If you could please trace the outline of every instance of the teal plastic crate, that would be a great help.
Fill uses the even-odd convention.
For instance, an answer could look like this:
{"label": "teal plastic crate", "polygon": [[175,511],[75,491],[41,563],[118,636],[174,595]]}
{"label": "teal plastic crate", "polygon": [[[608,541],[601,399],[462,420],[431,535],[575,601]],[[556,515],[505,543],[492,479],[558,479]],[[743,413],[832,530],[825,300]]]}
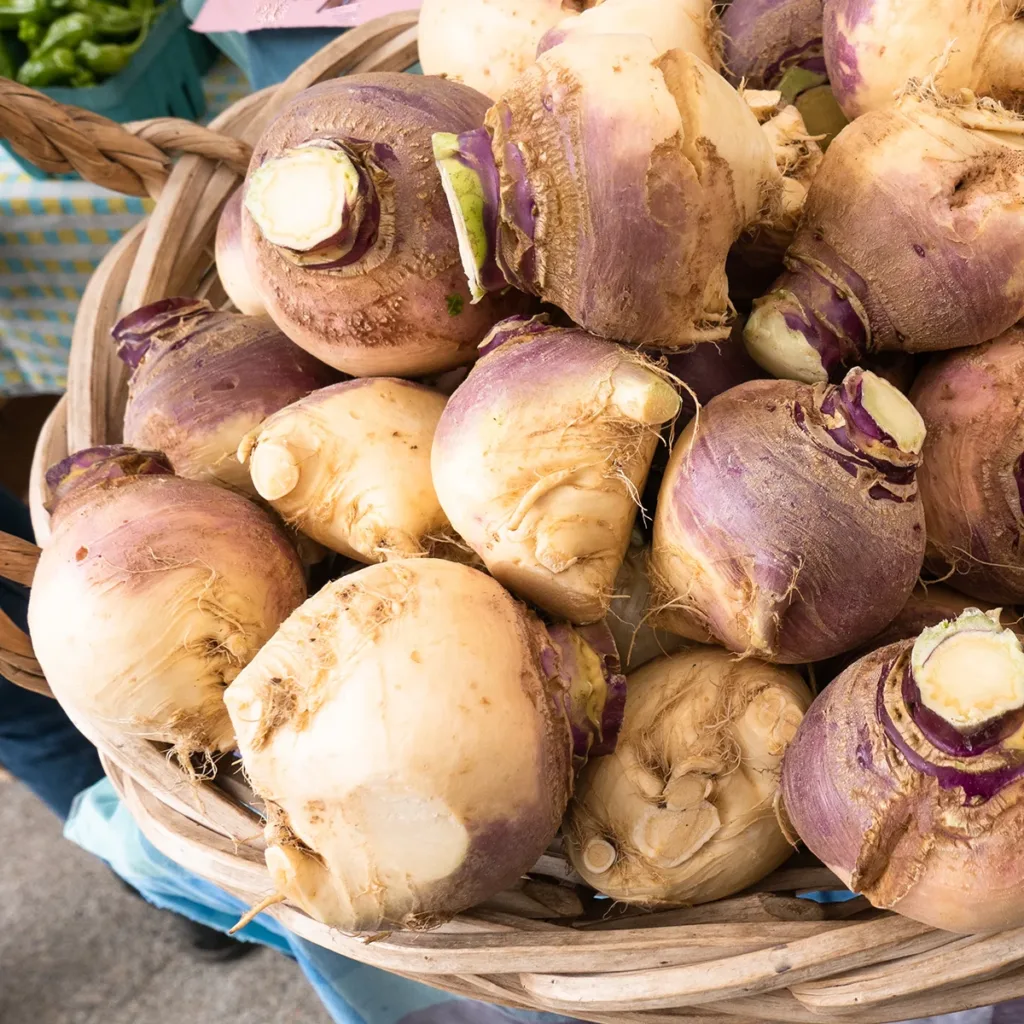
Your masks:
{"label": "teal plastic crate", "polygon": [[[205,37],[191,31],[180,5],[174,0],[168,0],[163,11],[155,22],[142,46],[122,72],[98,85],[80,88],[54,87],[39,90],[58,102],[84,108],[118,122],[168,116],[198,121],[205,113],[206,107],[201,78],[216,57],[216,50]],[[21,158],[1,140],[3,146],[29,175],[38,179],[50,177],[73,178],[77,175],[50,176]]]}

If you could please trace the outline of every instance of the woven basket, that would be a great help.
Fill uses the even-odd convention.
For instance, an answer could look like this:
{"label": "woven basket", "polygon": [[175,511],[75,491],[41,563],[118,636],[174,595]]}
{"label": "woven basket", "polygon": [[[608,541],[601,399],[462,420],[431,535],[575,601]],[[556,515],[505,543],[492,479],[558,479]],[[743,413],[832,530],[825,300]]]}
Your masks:
{"label": "woven basket", "polygon": [[[548,1010],[594,1021],[719,1024],[730,1021],[888,1022],[961,1010],[1024,996],[1024,930],[966,937],[940,932],[899,916],[875,911],[862,899],[827,906],[796,898],[802,890],[841,887],[827,869],[800,857],[744,895],[709,905],[651,913],[595,898],[554,847],[516,887],[433,932],[397,932],[367,940],[328,929],[284,902],[265,910],[300,936],[354,959],[459,994],[511,1007]],[[33,519],[40,543],[46,544],[49,523],[41,502],[43,470],[73,450],[119,440],[126,387],[125,372],[108,335],[120,312],[166,296],[194,293],[224,302],[213,264],[212,243],[219,211],[245,170],[251,146],[281,103],[320,79],[358,71],[405,69],[415,58],[415,14],[384,17],[341,36],[279,86],[240,101],[207,128],[167,119],[121,127],[0,79],[0,132],[21,154],[50,172],[77,170],[95,183],[158,199],[153,215],[122,238],[103,260],[88,286],[75,324],[67,393],[54,410],[37,444],[31,491]],[[101,751],[108,774],[150,842],[179,864],[254,905],[273,891],[264,863],[261,823],[252,794],[223,770],[217,782],[191,782],[155,744],[122,736],[71,711],[71,718]],[[0,613],[0,672],[32,690],[48,692],[28,638]],[[30,585],[38,548],[0,534],[0,575]],[[172,165],[168,153],[184,154]]]}

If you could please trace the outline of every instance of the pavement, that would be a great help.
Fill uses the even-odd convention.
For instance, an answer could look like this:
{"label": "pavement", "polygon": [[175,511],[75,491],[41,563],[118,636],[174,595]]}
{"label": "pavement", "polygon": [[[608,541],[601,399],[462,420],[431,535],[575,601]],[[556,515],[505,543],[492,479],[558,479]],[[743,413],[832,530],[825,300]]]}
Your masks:
{"label": "pavement", "polygon": [[265,948],[231,964],[197,962],[188,952],[176,916],[157,909],[128,893],[101,861],[63,839],[57,819],[20,784],[0,773],[0,1023],[5,1024],[225,1024],[330,1024],[329,1017],[296,965],[284,956]]}

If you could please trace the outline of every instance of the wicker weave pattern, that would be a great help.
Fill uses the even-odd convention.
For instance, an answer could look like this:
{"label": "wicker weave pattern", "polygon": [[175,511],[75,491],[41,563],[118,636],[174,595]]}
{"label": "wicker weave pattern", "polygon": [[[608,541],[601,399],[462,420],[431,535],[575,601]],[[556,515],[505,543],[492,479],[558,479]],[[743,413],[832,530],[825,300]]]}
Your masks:
{"label": "wicker weave pattern", "polygon": [[[721,1024],[728,1021],[887,1022],[960,1010],[1024,995],[1024,928],[994,935],[957,936],[871,909],[864,899],[826,906],[795,898],[802,890],[840,886],[832,873],[808,860],[796,860],[746,894],[710,905],[651,913],[596,900],[554,848],[520,884],[434,932],[381,935],[371,942],[326,929],[286,903],[267,910],[299,935],[347,956],[453,992],[513,1007],[553,1010],[597,1022]],[[383,17],[339,38],[278,87],[235,104],[206,131],[171,120],[120,127],[74,110],[59,107],[18,86],[0,82],[0,130],[46,170],[78,169],[90,179],[128,192],[160,195],[154,214],[114,246],[89,284],[76,322],[67,394],[54,411],[36,447],[31,502],[37,537],[45,546],[49,523],[42,505],[42,472],[72,450],[119,440],[126,379],[108,334],[119,313],[160,297],[191,292],[224,301],[212,263],[212,240],[221,207],[238,183],[250,147],[281,104],[317,80],[354,71],[403,69],[415,58],[415,14]],[[237,780],[193,783],[153,744],[127,737],[67,710],[102,752],[109,775],[148,838],[169,857],[253,904],[270,894],[259,816],[246,806],[253,800]],[[27,637],[0,618],[0,672],[33,689],[46,690]],[[0,537],[0,574],[30,584],[37,548]],[[172,166],[167,152],[185,153]]]}

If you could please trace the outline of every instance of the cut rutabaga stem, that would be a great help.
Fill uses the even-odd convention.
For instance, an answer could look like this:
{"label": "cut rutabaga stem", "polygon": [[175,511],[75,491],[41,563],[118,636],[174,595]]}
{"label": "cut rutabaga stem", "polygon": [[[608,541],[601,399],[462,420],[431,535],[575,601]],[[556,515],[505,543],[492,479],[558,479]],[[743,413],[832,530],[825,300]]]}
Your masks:
{"label": "cut rutabaga stem", "polygon": [[449,400],[437,428],[431,458],[433,481],[441,505],[458,534],[480,555],[491,574],[514,592],[559,617],[583,623],[602,619],[607,613],[661,425],[675,418],[681,402],[667,376],[636,353],[576,329],[554,328],[540,318],[513,318],[495,327],[484,346],[485,354]]}
{"label": "cut rutabaga stem", "polygon": [[1024,110],[1024,4],[1019,0],[826,0],[824,7],[824,56],[834,93],[847,116],[855,119],[866,112],[891,106],[908,79],[934,75],[937,87],[949,95],[963,88]]}
{"label": "cut rutabaga stem", "polygon": [[976,601],[940,583],[919,583],[900,612],[881,632],[859,647],[815,666],[816,675],[819,681],[828,682],[859,658],[890,644],[907,639],[915,639],[924,630],[948,619],[955,619],[969,608],[978,608],[986,613],[995,611],[1002,627],[1023,633],[1021,618],[1011,609],[996,610],[986,603]]}
{"label": "cut rutabaga stem", "polygon": [[1024,259],[1024,120],[989,103],[966,99],[949,102],[921,89],[903,97],[895,109],[868,113],[848,126],[831,145],[809,190],[800,227],[786,257],[787,271],[755,306],[744,334],[752,356],[773,375],[811,382],[839,378],[847,367],[878,351],[924,352],[977,345],[1002,333],[1024,315],[1024,277],[1018,271]]}
{"label": "cut rutabaga stem", "polygon": [[822,0],[733,0],[720,16],[724,43],[724,66],[729,77],[737,83],[744,81],[755,89],[776,89],[789,68],[798,68],[825,76],[822,35]]}
{"label": "cut rutabaga stem", "polygon": [[808,847],[853,889],[879,905],[938,928],[964,932],[999,930],[1024,925],[1024,884],[1019,867],[1020,834],[1024,824],[1024,655],[1019,638],[999,625],[996,614],[969,610],[957,618],[927,629],[917,638],[887,646],[855,663],[825,689],[809,711],[786,755],[783,770],[783,799],[786,815]]}
{"label": "cut rutabaga stem", "polygon": [[615,670],[614,646],[598,626],[579,634],[565,627],[547,628],[487,575],[455,563],[426,558],[379,563],[328,585],[293,614],[225,694],[248,779],[268,804],[266,861],[276,889],[320,922],[351,932],[433,927],[510,885],[533,865],[556,835],[573,786],[573,760],[614,744],[625,681]]}
{"label": "cut rutabaga stem", "polygon": [[192,753],[208,754],[233,748],[233,731],[222,699],[223,689],[306,596],[302,569],[293,547],[268,515],[245,498],[211,485],[175,477],[162,454],[115,446],[78,451],[48,471],[52,537],[41,556],[30,595],[29,620],[35,651],[51,688],[65,706],[92,720],[113,726],[122,733],[172,744],[184,765]]}
{"label": "cut rutabaga stem", "polygon": [[662,53],[644,36],[606,36],[575,39],[543,54],[487,113],[486,126],[466,133],[435,136],[435,152],[460,239],[463,263],[475,299],[508,282],[557,306],[589,332],[619,341],[671,349],[728,337],[731,311],[724,263],[730,246],[748,224],[772,214],[783,186],[767,139],[741,96],[704,62],[678,49]]}
{"label": "cut rutabaga stem", "polygon": [[698,648],[651,662],[629,676],[624,720],[615,753],[590,763],[581,774],[564,828],[570,860],[589,884],[614,899],[649,906],[702,903],[730,896],[765,877],[791,855],[792,849],[777,820],[775,810],[782,756],[812,698],[797,673],[751,659],[739,661],[720,649]]}
{"label": "cut rutabaga stem", "polygon": [[993,602],[1017,603],[1024,601],[1024,553],[1021,549],[1021,535],[1024,528],[1024,411],[1021,407],[1021,385],[1024,378],[1024,328],[1015,328],[987,344],[933,358],[920,373],[911,394],[929,430],[919,481],[927,526],[929,568],[953,586],[978,599]]}
{"label": "cut rutabaga stem", "polygon": [[217,311],[206,301],[187,298],[164,299],[134,311],[116,324],[112,332],[121,359],[132,369],[124,422],[124,439],[130,445],[164,451],[177,474],[254,494],[248,474],[235,455],[241,438],[275,410],[338,378],[338,374],[292,343],[269,319]]}
{"label": "cut rutabaga stem", "polygon": [[241,239],[242,188],[238,188],[229,198],[219,218],[215,240],[215,254],[218,276],[229,299],[239,312],[251,316],[265,315],[266,311],[259,293],[253,283],[245,265]]}
{"label": "cut rutabaga stem", "polygon": [[257,144],[245,185],[242,236],[247,268],[269,314],[287,336],[324,362],[355,376],[401,375],[413,376],[443,371],[473,360],[480,339],[498,318],[524,308],[527,300],[509,291],[472,306],[460,265],[458,245],[439,178],[431,160],[431,135],[438,130],[464,131],[480,125],[488,105],[486,98],[468,87],[437,78],[379,73],[334,79],[302,92],[283,109]]}
{"label": "cut rutabaga stem", "polygon": [[570,3],[568,13],[540,39],[537,49],[538,55],[558,45],[590,35],[640,34],[649,37],[659,53],[672,49],[685,50],[717,70],[721,63],[719,30],[712,0],[585,0],[582,4]]}
{"label": "cut rutabaga stem", "polygon": [[925,551],[924,519],[914,479],[925,434],[923,422],[907,398],[882,379],[859,369],[850,372],[841,386],[810,386],[778,381],[752,381],[711,400],[675,445],[660,492],[655,519],[651,564],[658,605],[673,616],[657,623],[680,633],[687,618],[733,651],[789,664],[821,660],[852,648],[878,633],[902,609],[918,578]]}
{"label": "cut rutabaga stem", "polygon": [[651,37],[660,52],[676,47],[686,48],[716,68],[719,64],[717,25],[710,0],[475,0],[470,5],[461,0],[424,0],[420,9],[418,37],[419,58],[426,75],[440,75],[468,85],[491,97],[499,98],[542,51],[580,34],[639,33]]}
{"label": "cut rutabaga stem", "polygon": [[431,481],[430,452],[435,429],[446,404],[444,396],[426,387],[393,378],[371,378],[345,382],[315,392],[272,415],[242,440],[237,457],[248,464],[255,488],[289,523],[329,548],[363,562],[457,551],[458,542],[439,504]]}

